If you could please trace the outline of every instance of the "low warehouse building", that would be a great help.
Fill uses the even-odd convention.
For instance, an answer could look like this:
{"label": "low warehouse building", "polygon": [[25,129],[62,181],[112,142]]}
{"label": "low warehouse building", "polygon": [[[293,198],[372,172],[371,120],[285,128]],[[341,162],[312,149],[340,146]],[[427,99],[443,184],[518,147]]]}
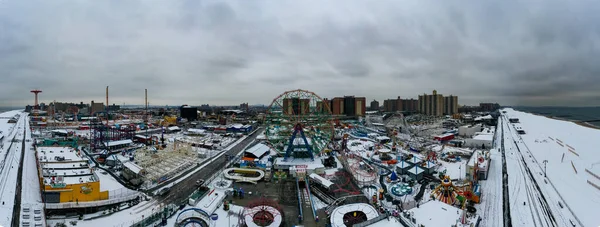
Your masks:
{"label": "low warehouse building", "polygon": [[474,125],[468,125],[459,127],[458,131],[458,135],[460,136],[467,137],[471,137],[475,135],[476,133],[481,131],[482,129],[482,128],[481,124],[478,124]]}
{"label": "low warehouse building", "polygon": [[471,139],[466,139],[465,142],[464,146],[468,147],[484,149],[488,149],[492,147],[493,139],[493,134],[487,133],[481,133],[476,135]]}

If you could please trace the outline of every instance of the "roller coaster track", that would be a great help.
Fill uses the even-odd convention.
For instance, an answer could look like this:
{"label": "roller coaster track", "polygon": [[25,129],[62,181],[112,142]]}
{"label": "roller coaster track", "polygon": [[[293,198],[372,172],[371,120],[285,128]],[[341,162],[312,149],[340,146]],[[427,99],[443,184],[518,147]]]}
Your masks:
{"label": "roller coaster track", "polygon": [[332,204],[326,208],[326,213],[329,214],[343,202],[349,199],[356,198],[361,199],[365,199],[367,200],[366,202],[368,203],[368,198],[361,194],[362,195],[350,195],[338,198]]}
{"label": "roller coaster track", "polygon": [[314,195],[320,199],[324,202],[329,205],[334,204],[332,203],[336,200],[333,197],[321,191],[320,189],[313,185],[310,185],[310,189]]}
{"label": "roller coaster track", "polygon": [[[257,169],[237,168],[229,168],[225,170],[223,170],[225,178],[232,180],[234,180],[237,182],[243,182],[256,184],[260,180],[265,176],[265,172],[261,170]],[[258,176],[250,177],[240,176],[231,174],[231,172],[239,172],[254,173],[258,173]]]}

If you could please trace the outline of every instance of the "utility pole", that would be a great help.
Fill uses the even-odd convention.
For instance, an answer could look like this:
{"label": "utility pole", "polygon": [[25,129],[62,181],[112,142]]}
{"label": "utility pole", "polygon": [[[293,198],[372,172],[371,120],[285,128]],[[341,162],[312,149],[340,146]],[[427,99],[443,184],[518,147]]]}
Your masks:
{"label": "utility pole", "polygon": [[109,86],[107,86],[106,89],[106,103],[105,107],[106,119],[106,125],[108,128],[109,112],[108,106],[109,98]]}
{"label": "utility pole", "polygon": [[548,160],[543,160],[544,166],[544,177],[547,177],[546,172],[546,165],[548,162]]}

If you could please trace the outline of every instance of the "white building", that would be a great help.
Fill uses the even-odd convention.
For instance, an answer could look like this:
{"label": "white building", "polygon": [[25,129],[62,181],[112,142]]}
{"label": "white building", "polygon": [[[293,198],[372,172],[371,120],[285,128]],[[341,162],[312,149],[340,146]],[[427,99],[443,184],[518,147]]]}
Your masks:
{"label": "white building", "polygon": [[471,137],[475,135],[475,133],[480,132],[482,128],[481,124],[477,124],[475,125],[468,125],[459,127],[458,131],[458,135],[460,136],[467,137]]}
{"label": "white building", "polygon": [[485,133],[482,132],[478,133],[470,139],[465,139],[464,147],[468,147],[484,149],[488,149],[492,147],[494,134],[492,133]]}
{"label": "white building", "polygon": [[467,163],[467,170],[465,173],[465,177],[470,180],[473,180],[474,173],[476,168],[475,169],[476,165],[478,168],[478,172],[477,179],[482,180],[486,180],[488,175],[489,165],[490,155],[488,151],[484,151],[478,150],[473,153],[473,154]]}

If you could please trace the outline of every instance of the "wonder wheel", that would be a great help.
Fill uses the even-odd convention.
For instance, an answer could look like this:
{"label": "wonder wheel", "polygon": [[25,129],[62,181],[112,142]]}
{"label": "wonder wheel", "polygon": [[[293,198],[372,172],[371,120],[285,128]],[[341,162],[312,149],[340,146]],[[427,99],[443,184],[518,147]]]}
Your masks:
{"label": "wonder wheel", "polygon": [[320,98],[319,96],[312,92],[304,90],[295,90],[285,92],[274,99],[268,109],[265,119],[266,128],[265,135],[270,145],[287,159],[291,157],[296,158],[309,158],[314,159],[314,154],[322,152],[326,150],[334,135],[334,126],[329,102]]}

